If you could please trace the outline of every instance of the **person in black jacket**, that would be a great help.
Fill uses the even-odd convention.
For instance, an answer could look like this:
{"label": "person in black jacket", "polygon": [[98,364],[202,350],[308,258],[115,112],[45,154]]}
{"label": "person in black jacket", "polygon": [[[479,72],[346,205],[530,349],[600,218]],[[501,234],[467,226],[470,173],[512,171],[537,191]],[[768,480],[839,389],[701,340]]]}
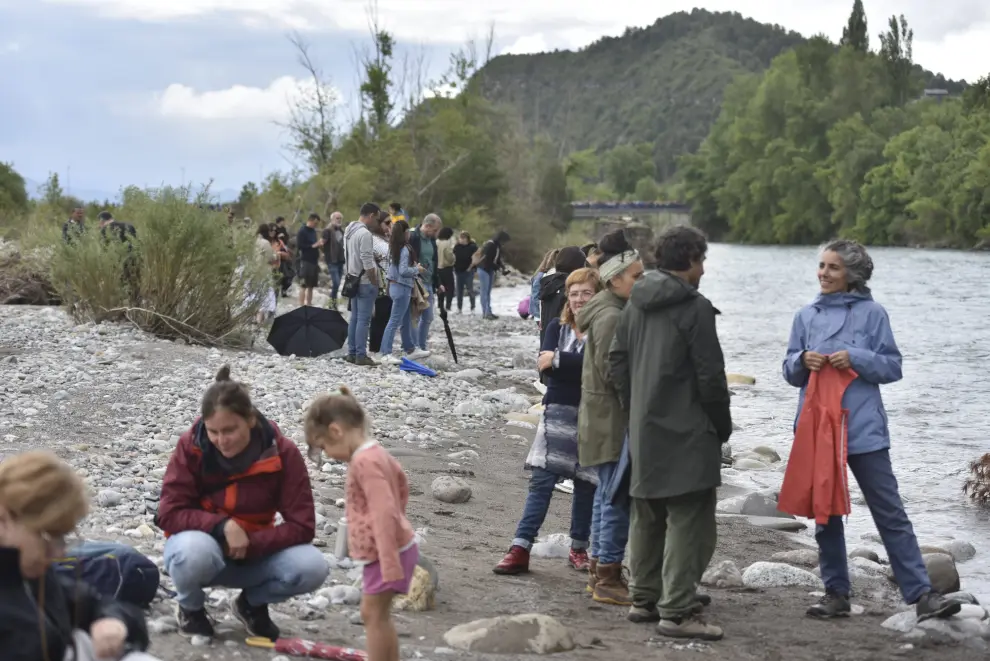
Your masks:
{"label": "person in black jacket", "polygon": [[569,275],[576,270],[586,266],[586,257],[580,248],[576,246],[570,246],[560,250],[555,261],[553,272],[545,274],[541,280],[539,297],[540,301],[540,341],[542,346],[547,326],[552,320],[560,317],[566,302],[566,295],[565,284]]}
{"label": "person in black jacket", "polygon": [[470,310],[473,314],[475,307],[475,296],[474,283],[475,269],[472,265],[472,260],[478,248],[467,231],[462,231],[459,235],[458,241],[453,248],[455,260],[454,269],[457,305],[459,314],[463,311],[463,298],[466,289],[470,300]]}
{"label": "person in black jacket", "polygon": [[52,566],[53,559],[66,550],[65,536],[73,531],[88,509],[84,484],[70,467],[49,452],[28,452],[7,458],[0,465],[0,651],[3,661],[63,661],[67,650],[74,649],[76,661],[110,658],[131,661],[153,661],[153,657],[142,653],[150,642],[143,615],[136,607],[102,596],[85,583],[56,574]]}
{"label": "person in black jacket", "polygon": [[492,320],[498,319],[491,309],[491,294],[495,281],[496,272],[506,273],[502,253],[502,246],[510,240],[509,234],[504,231],[500,231],[491,239],[482,244],[479,257],[473,258],[472,265],[477,266],[480,284],[480,294],[483,319]]}

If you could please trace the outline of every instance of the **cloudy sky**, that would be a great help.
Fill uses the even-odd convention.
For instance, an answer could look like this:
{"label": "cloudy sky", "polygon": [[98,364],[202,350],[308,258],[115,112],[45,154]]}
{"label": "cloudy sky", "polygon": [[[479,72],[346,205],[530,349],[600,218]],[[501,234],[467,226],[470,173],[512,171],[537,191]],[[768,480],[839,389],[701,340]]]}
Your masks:
{"label": "cloudy sky", "polygon": [[[345,100],[341,119],[348,118],[346,105],[356,88],[355,50],[368,43],[366,0],[0,0],[0,161],[11,161],[26,177],[41,182],[50,170],[68,174],[73,193],[116,191],[121,185],[216,181],[216,189],[233,189],[270,171],[290,168],[278,124],[302,74],[286,35],[297,29],[312,43],[313,53]],[[646,26],[663,15],[697,6],[716,11],[735,11],[809,35],[821,31],[838,40],[853,0],[612,0],[488,0],[377,0],[382,25],[399,39],[400,56],[423,57],[433,78],[443,71],[450,51],[469,38],[481,38],[493,21],[497,32],[496,52],[524,53],[556,48],[580,48],[605,35],[619,35],[627,25]],[[904,12],[915,32],[914,59],[927,68],[971,81],[990,71],[990,0],[865,0],[874,47],[888,15]]]}

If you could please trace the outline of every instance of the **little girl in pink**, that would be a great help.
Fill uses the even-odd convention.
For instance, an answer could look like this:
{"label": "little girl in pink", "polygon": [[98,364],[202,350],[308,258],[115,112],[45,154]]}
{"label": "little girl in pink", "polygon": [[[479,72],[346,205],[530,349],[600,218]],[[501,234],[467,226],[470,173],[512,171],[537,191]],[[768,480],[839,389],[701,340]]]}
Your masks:
{"label": "little girl in pink", "polygon": [[399,642],[390,611],[394,595],[408,592],[419,556],[414,532],[405,515],[409,494],[407,478],[398,461],[379,444],[367,438],[368,420],[362,407],[345,386],[337,391],[317,399],[308,410],[305,427],[310,458],[318,462],[323,452],[331,458],[349,463],[345,491],[349,554],[353,560],[364,563],[361,614],[365,624],[369,661],[399,661]]}

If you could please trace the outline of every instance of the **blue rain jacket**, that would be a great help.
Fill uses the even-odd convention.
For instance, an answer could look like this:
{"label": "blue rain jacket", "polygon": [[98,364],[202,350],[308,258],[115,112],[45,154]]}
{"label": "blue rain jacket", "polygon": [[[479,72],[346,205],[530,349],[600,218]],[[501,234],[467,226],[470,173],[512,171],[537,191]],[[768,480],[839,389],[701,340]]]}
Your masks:
{"label": "blue rain jacket", "polygon": [[784,378],[789,384],[801,388],[795,425],[803,407],[806,388],[810,373],[802,363],[802,352],[811,351],[827,355],[848,349],[852,366],[859,376],[845,391],[842,404],[848,412],[848,455],[863,454],[890,448],[890,438],[887,415],[882,400],[879,386],[902,379],[902,356],[895,342],[886,310],[867,292],[849,292],[818,296],[810,305],[804,307],[795,315],[783,367]]}

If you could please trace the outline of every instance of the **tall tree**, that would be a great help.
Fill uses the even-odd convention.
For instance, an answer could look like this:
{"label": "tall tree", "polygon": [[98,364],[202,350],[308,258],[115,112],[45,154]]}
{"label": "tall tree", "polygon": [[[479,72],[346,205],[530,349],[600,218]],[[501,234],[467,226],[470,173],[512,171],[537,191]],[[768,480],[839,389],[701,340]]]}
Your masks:
{"label": "tall tree", "polygon": [[892,103],[899,106],[904,105],[912,97],[913,37],[913,29],[909,29],[905,16],[899,16],[892,16],[889,21],[889,31],[880,34],[881,47],[880,54],[886,68]]}
{"label": "tall tree", "polygon": [[14,169],[12,164],[0,162],[0,220],[6,214],[20,214],[26,212],[28,208],[28,196],[25,181],[21,175]]}
{"label": "tall tree", "polygon": [[360,89],[364,110],[368,113],[367,120],[374,137],[378,139],[390,124],[395,104],[393,85],[391,74],[395,42],[393,36],[381,27],[378,18],[376,3],[369,6],[368,12],[370,29],[373,43],[373,51],[364,55],[361,63],[364,77]]}
{"label": "tall tree", "polygon": [[297,32],[288,38],[296,50],[298,63],[305,69],[309,80],[299,86],[297,97],[290,107],[288,121],[282,125],[289,135],[288,149],[303,159],[312,170],[319,172],[329,164],[337,141],[338,132],[335,111],[339,99],[336,90],[310,55],[309,46]]}
{"label": "tall tree", "polygon": [[844,46],[849,46],[856,50],[864,53],[869,51],[869,38],[867,22],[862,0],[855,0],[847,25],[843,30],[843,34],[840,44]]}

